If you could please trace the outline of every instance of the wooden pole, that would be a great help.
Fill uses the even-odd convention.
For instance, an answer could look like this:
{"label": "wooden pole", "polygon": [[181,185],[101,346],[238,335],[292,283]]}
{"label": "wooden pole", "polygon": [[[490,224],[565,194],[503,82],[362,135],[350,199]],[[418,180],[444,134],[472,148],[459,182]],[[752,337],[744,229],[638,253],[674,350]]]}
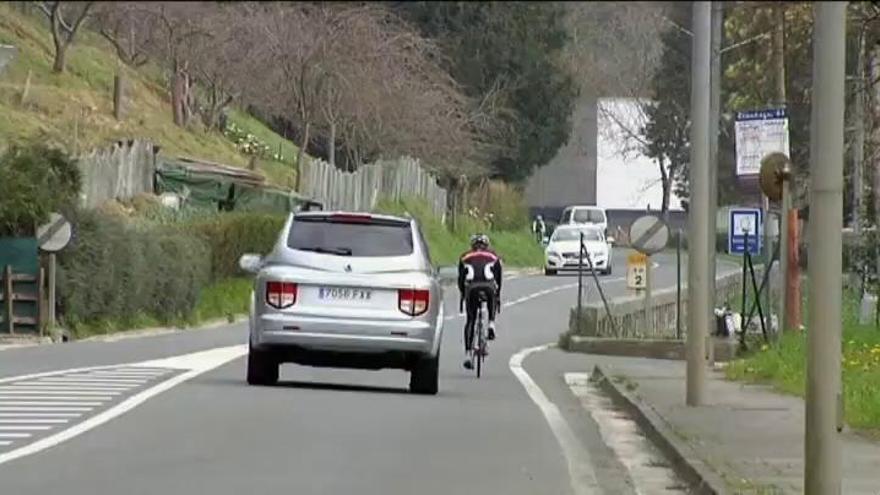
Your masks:
{"label": "wooden pole", "polygon": [[14,333],[14,302],[13,289],[12,268],[10,265],[6,265],[4,269],[3,284],[4,282],[4,299],[6,310],[6,315],[5,319],[7,331],[10,335]]}

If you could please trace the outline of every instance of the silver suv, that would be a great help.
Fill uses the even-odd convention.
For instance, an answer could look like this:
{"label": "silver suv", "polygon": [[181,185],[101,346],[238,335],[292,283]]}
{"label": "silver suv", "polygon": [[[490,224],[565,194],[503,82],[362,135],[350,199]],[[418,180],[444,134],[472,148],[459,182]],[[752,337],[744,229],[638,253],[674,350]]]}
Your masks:
{"label": "silver suv", "polygon": [[417,223],[412,219],[348,212],[301,212],[289,216],[272,252],[264,258],[249,253],[240,259],[241,268],[256,274],[250,313],[250,329],[247,380],[250,385],[269,385],[278,382],[280,363],[289,362],[312,366],[369,369],[395,368],[411,371],[410,390],[415,393],[437,394],[439,357],[443,320],[441,283],[431,263],[428,248]]}

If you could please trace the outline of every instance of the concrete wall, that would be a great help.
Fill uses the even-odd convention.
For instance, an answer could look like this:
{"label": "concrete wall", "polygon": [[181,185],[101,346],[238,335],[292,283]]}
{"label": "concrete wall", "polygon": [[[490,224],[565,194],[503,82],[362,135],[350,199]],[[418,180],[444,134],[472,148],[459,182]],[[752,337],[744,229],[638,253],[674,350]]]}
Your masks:
{"label": "concrete wall", "polygon": [[[687,326],[687,289],[683,282],[682,293],[682,336],[676,336],[677,289],[673,287],[653,292],[651,307],[646,311],[644,297],[632,295],[609,300],[611,319],[608,318],[603,304],[594,302],[584,305],[579,319],[577,315],[577,308],[572,309],[569,328],[572,335],[629,339],[668,339],[685,338]],[[734,272],[718,277],[716,284],[717,301],[735,300],[740,291],[741,274]],[[712,334],[715,328],[707,329]]]}
{"label": "concrete wall", "polygon": [[546,165],[538,169],[526,185],[526,203],[537,212],[548,211],[547,218],[554,219],[559,216],[548,213],[573,204],[595,205],[596,201],[597,140],[598,126],[597,98],[583,95],[577,102],[572,118],[572,132],[568,142],[559,149],[556,156]]}

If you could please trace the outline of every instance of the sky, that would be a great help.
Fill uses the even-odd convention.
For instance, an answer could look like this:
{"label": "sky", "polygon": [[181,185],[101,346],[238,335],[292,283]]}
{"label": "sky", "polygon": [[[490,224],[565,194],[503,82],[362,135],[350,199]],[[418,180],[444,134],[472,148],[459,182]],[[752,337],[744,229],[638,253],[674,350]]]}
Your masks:
{"label": "sky", "polygon": [[[641,114],[635,101],[630,99],[603,99],[599,100],[597,151],[597,205],[607,209],[645,209],[649,205],[652,210],[659,210],[662,198],[662,190],[657,162],[640,153],[637,139],[623,130],[622,125],[640,135]],[[670,210],[681,210],[679,199],[673,192],[670,201]]]}

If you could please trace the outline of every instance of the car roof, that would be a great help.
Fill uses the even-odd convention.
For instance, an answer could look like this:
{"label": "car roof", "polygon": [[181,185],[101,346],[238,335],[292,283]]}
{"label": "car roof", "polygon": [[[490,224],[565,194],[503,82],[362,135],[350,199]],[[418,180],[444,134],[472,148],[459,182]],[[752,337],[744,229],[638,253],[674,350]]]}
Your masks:
{"label": "car roof", "polygon": [[603,230],[601,227],[590,225],[561,225],[555,230],[558,231],[570,230],[579,231],[584,231],[591,230],[596,231],[603,234]]}

